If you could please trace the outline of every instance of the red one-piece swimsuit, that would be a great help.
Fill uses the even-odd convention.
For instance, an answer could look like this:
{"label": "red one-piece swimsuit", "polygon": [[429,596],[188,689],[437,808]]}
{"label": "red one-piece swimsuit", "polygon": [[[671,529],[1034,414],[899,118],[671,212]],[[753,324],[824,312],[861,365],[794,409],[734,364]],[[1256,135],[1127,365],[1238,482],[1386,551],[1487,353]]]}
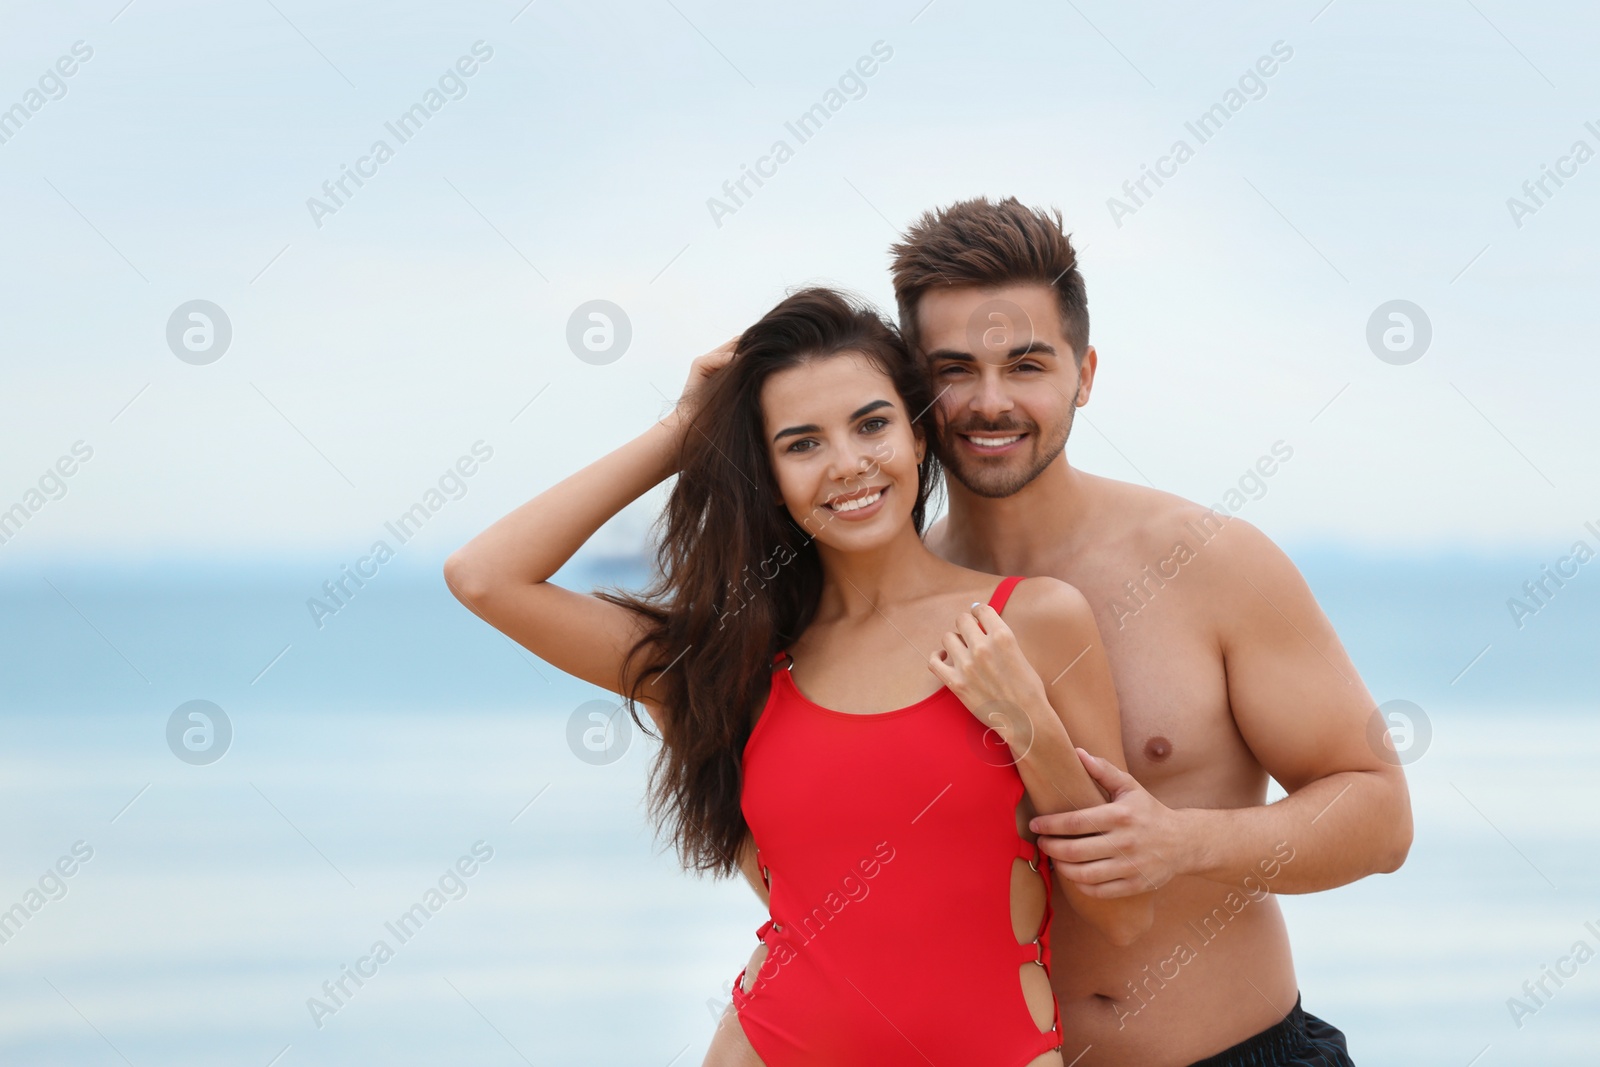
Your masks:
{"label": "red one-piece swimsuit", "polygon": [[[1041,1033],[1026,1006],[1019,965],[1033,962],[1049,971],[1050,861],[1018,834],[1014,811],[1025,790],[1005,743],[984,727],[947,686],[911,706],[876,714],[845,713],[815,705],[799,692],[788,669],[775,668],[769,696],[743,753],[742,806],[769,894],[769,919],[756,934],[769,950],[747,994],[742,970],[731,991],[740,1024],[765,1067],[926,1067],[1017,1067],[1062,1044],[1058,1008],[1052,1028]],[[1019,945],[1013,932],[1010,889],[1013,861],[1020,856],[1038,870],[1046,889],[1046,914],[1037,938]],[[999,612],[1020,577],[1007,577],[988,601]]]}

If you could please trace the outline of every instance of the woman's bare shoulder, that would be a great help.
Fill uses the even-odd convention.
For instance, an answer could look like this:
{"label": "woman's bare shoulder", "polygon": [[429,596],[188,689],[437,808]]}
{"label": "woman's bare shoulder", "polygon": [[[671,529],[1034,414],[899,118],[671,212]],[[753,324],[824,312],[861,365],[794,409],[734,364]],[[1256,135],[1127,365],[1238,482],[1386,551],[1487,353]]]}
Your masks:
{"label": "woman's bare shoulder", "polygon": [[1070,583],[1051,576],[1041,575],[1022,579],[1016,584],[1002,614],[1003,619],[1020,638],[1035,638],[1049,642],[1084,635],[1095,627],[1092,609],[1081,591]]}

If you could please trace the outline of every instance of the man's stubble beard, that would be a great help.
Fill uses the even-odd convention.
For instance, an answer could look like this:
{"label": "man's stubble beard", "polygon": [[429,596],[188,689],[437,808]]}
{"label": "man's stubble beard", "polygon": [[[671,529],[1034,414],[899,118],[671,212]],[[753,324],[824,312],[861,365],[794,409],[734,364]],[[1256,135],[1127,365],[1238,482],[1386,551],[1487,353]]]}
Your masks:
{"label": "man's stubble beard", "polygon": [[1032,457],[1020,471],[1010,468],[988,467],[980,460],[969,469],[963,467],[963,453],[959,451],[959,445],[951,443],[956,434],[947,426],[940,426],[940,459],[946,473],[975,495],[987,499],[999,499],[1014,495],[1045,471],[1063,451],[1073,425],[1076,407],[1073,403],[1049,440],[1042,439],[1036,427],[1011,427],[998,430],[980,426],[966,427],[962,433],[993,433],[999,437],[1008,432],[1025,432],[1032,445]]}

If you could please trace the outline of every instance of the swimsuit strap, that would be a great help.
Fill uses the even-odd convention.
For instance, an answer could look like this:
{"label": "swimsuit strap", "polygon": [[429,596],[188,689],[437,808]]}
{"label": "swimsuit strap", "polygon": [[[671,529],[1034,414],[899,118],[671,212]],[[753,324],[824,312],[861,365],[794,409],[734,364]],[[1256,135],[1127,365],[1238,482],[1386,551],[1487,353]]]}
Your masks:
{"label": "swimsuit strap", "polygon": [[988,601],[989,605],[995,609],[997,613],[1003,612],[1004,607],[1016,585],[1022,580],[1024,576],[1010,576],[1003,578]]}

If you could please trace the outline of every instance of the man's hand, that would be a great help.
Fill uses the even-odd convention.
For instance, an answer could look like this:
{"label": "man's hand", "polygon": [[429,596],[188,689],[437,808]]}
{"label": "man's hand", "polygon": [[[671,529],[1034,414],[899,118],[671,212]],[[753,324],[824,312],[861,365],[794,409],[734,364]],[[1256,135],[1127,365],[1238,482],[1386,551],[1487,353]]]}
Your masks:
{"label": "man's hand", "polygon": [[1194,833],[1181,811],[1168,808],[1143,788],[1132,776],[1109,762],[1077,747],[1076,753],[1091,777],[1111,796],[1108,803],[1080,810],[1037,816],[1030,821],[1030,828],[1041,836],[1037,843],[1040,850],[1054,859],[1056,873],[1080,886],[1086,895],[1104,899],[1131,896],[1162,887],[1185,870]]}

